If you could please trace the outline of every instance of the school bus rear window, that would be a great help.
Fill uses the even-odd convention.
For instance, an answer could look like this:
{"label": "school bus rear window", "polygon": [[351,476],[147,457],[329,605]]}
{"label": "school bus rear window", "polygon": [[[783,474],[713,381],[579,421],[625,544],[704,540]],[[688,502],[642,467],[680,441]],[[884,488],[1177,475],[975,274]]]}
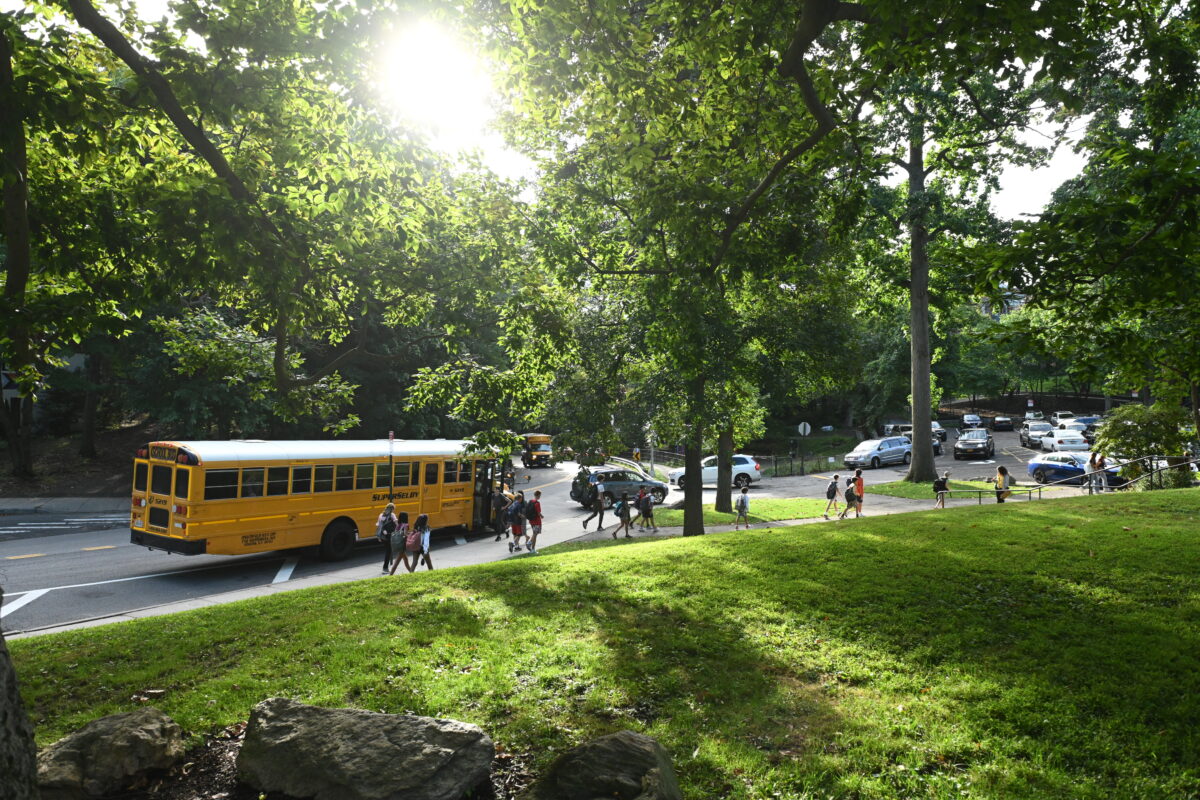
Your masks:
{"label": "school bus rear window", "polygon": [[135,491],[145,491],[147,482],[148,465],[144,463],[136,463],[134,470],[134,487]]}
{"label": "school bus rear window", "polygon": [[151,492],[155,494],[166,495],[170,495],[172,487],[172,468],[167,466],[153,465],[151,472]]}
{"label": "school bus rear window", "polygon": [[175,489],[174,493],[175,497],[186,500],[188,498],[190,478],[190,470],[185,467],[177,467],[175,473]]}

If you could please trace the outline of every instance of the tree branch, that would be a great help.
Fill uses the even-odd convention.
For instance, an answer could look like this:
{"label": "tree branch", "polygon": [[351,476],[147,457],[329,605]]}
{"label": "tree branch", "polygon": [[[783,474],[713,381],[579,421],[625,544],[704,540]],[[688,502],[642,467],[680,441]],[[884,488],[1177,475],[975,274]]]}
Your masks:
{"label": "tree branch", "polygon": [[207,162],[217,176],[223,181],[234,198],[250,204],[254,201],[253,195],[232,168],[219,150],[190,118],[179,102],[170,86],[158,69],[134,49],[121,32],[110,22],[87,0],[66,0],[67,6],[79,24],[91,32],[145,82],[158,101],[164,113],[196,153]]}

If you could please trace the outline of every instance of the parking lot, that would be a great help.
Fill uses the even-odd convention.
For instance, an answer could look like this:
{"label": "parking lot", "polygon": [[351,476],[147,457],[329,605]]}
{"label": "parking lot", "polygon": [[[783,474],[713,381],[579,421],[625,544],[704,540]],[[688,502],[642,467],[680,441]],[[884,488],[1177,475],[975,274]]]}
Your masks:
{"label": "parking lot", "polygon": [[[1005,466],[1018,484],[1035,484],[1026,471],[1028,461],[1042,451],[1021,446],[1017,431],[991,432],[995,443],[994,457],[983,459],[955,460],[953,454],[955,431],[951,429],[943,446],[943,455],[935,457],[936,470],[940,474],[948,469],[955,480],[985,480],[994,476],[999,465]],[[827,463],[823,469],[811,471],[806,475],[765,479],[752,488],[753,496],[786,498],[795,497],[823,497],[825,485],[835,473],[843,477],[854,472],[837,459],[832,463]],[[907,474],[908,465],[899,464],[863,470],[864,480],[868,485],[899,480]],[[705,489],[705,502],[710,502],[715,493],[712,489]],[[673,491],[669,503],[682,499],[682,492]]]}

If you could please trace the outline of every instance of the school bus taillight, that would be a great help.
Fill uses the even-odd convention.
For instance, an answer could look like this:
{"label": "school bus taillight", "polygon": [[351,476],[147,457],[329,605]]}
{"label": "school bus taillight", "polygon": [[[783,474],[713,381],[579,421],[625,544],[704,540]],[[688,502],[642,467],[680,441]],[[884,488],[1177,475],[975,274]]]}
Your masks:
{"label": "school bus taillight", "polygon": [[183,505],[177,505],[179,504],[173,506],[173,513],[180,515],[187,516],[187,507]]}
{"label": "school bus taillight", "polygon": [[132,503],[134,507],[144,507],[146,504],[146,499],[143,497],[133,497]]}

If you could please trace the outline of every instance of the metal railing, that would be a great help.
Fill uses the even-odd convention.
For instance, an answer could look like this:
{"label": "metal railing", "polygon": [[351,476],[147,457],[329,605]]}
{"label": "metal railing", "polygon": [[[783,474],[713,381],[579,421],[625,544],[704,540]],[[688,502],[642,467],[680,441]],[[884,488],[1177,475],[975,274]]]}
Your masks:
{"label": "metal railing", "polygon": [[[1082,488],[1088,488],[1089,494],[1093,493],[1093,486],[1086,472],[1083,476],[1067,478],[1029,487],[1012,486],[1009,490],[1012,494],[1025,494],[1027,500],[1033,500],[1035,491],[1039,500],[1043,499],[1042,494],[1043,490],[1066,485],[1078,485]],[[1171,464],[1157,469],[1153,469],[1133,479],[1127,480],[1119,486],[1114,486],[1108,483],[1109,477],[1105,471],[1105,487],[1111,491],[1125,491],[1140,481],[1149,479],[1151,488],[1154,488],[1154,476],[1166,471],[1190,466],[1194,464],[1200,464],[1200,459],[1189,459],[1176,464]],[[955,494],[976,494],[980,505],[984,495],[994,495],[997,490],[993,489],[960,489],[948,490],[947,497],[951,497]],[[1121,463],[1121,467],[1147,462],[1167,461],[1169,457],[1153,455]]]}

